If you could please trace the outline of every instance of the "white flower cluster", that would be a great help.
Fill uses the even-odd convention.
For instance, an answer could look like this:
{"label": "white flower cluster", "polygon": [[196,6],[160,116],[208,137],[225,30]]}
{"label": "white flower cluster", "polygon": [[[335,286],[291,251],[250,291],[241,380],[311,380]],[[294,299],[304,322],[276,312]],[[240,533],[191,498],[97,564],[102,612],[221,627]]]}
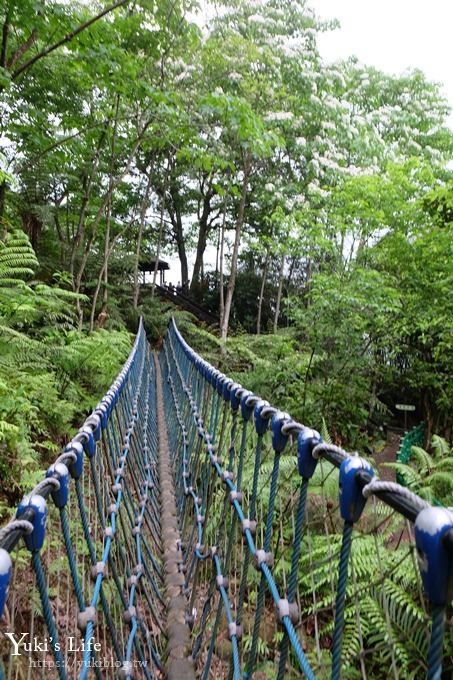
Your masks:
{"label": "white flower cluster", "polygon": [[277,111],[275,112],[270,112],[265,116],[265,120],[268,121],[278,121],[291,120],[294,118],[294,114],[292,112],[288,111]]}

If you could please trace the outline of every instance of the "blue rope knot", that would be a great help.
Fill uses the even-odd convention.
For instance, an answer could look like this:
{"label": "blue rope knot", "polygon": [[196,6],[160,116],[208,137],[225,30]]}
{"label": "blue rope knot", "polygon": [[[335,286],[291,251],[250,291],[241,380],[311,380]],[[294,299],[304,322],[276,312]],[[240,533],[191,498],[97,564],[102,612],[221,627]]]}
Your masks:
{"label": "blue rope knot", "polygon": [[118,676],[119,680],[126,680],[129,678],[132,680],[135,676],[135,671],[133,663],[129,660],[130,661],[125,661],[121,667],[118,672]]}
{"label": "blue rope knot", "polygon": [[2,617],[4,608],[5,606],[8,589],[9,584],[12,572],[12,561],[10,555],[8,551],[0,547],[0,618]]}
{"label": "blue rope knot", "polygon": [[430,507],[421,510],[416,519],[415,526],[415,538],[421,575],[426,593],[431,602],[436,605],[445,605],[453,599],[453,553],[446,540],[448,533],[453,531],[453,512],[447,508],[437,507]]}
{"label": "blue rope knot", "polygon": [[69,488],[69,472],[67,466],[62,463],[55,463],[49,467],[46,474],[46,478],[55,478],[59,483],[59,487],[51,492],[52,500],[57,508],[62,508],[66,506],[68,500]]}
{"label": "blue rope knot", "polygon": [[225,589],[225,590],[229,587],[229,582],[228,578],[220,574],[219,573],[216,577],[216,587],[219,591],[221,587]]}
{"label": "blue rope knot", "polygon": [[126,623],[130,623],[137,616],[136,607],[132,605],[131,605],[126,609],[125,609],[122,616],[123,616],[123,621]]}
{"label": "blue rope knot", "polygon": [[340,509],[341,515],[344,521],[353,523],[357,522],[361,515],[367,500],[362,493],[363,486],[359,481],[357,473],[360,471],[365,471],[373,477],[374,473],[372,466],[365,460],[357,456],[346,458],[341,464],[339,480],[340,486]]}
{"label": "blue rope knot", "polygon": [[318,457],[313,456],[313,451],[318,444],[322,443],[322,438],[318,432],[305,426],[298,435],[297,445],[298,459],[298,470],[302,478],[307,479],[311,479],[315,471],[318,461]]}
{"label": "blue rope knot", "polygon": [[257,525],[256,521],[252,520],[248,518],[243,518],[241,525],[242,527],[242,533],[245,538],[245,536],[247,531],[251,533],[253,536],[256,532]]}
{"label": "blue rope knot", "polygon": [[288,441],[290,434],[283,431],[283,427],[293,422],[289,414],[278,411],[272,416],[272,421],[271,425],[272,431],[272,445],[275,452],[280,453],[283,451]]}
{"label": "blue rope knot", "polygon": [[38,552],[42,548],[45,538],[47,511],[47,504],[45,499],[39,495],[30,495],[24,497],[18,506],[16,516],[18,520],[26,513],[26,519],[30,521],[33,526],[33,531],[29,534],[24,534],[24,539],[27,549],[31,552]]}

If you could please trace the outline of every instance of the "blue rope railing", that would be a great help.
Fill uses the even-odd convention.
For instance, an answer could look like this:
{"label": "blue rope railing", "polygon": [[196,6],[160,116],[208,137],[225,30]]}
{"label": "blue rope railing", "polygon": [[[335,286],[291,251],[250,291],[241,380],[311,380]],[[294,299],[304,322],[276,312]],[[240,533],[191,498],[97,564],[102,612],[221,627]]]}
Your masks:
{"label": "blue rope railing", "polygon": [[[453,594],[453,513],[433,507],[400,485],[379,480],[369,462],[323,441],[317,432],[298,423],[211,366],[189,347],[172,321],[164,343],[162,361],[166,378],[166,400],[182,540],[181,571],[185,574],[186,619],[193,633],[192,657],[200,677],[251,678],[258,670],[267,677],[357,677],[377,678],[390,676],[441,678],[446,612]],[[366,564],[366,545],[379,569],[378,574]],[[444,673],[452,670],[452,658],[444,658]],[[432,601],[431,623],[426,607],[426,596]],[[339,518],[343,523],[343,539],[339,542]]]}
{"label": "blue rope railing", "polygon": [[[452,672],[450,608],[453,591],[453,513],[446,508],[435,508],[398,484],[379,481],[369,461],[323,441],[318,432],[298,423],[211,366],[191,349],[171,322],[156,367],[141,323],[130,357],[114,384],[48,471],[44,480],[19,504],[15,517],[0,532],[0,652],[0,678],[145,678],[178,677],[178,664],[167,670],[167,636],[173,662],[178,649],[179,601],[186,607],[181,614],[191,631],[189,655],[197,677],[242,680],[258,677],[376,678],[425,677],[433,680]],[[166,455],[174,475],[174,496],[180,535],[174,556],[163,555],[161,486],[157,464],[163,426],[167,429]],[[164,374],[165,424],[157,414],[162,412],[161,386],[160,374]],[[166,582],[173,558],[180,573]],[[170,582],[172,595],[170,610],[166,589]],[[19,545],[23,538],[31,563]],[[168,479],[162,485],[168,495]]]}
{"label": "blue rope railing", "polygon": [[[20,677],[97,678],[158,678],[162,670],[161,657],[164,645],[165,602],[162,589],[159,495],[159,481],[156,474],[157,434],[155,407],[155,372],[144,329],[141,323],[133,349],[119,376],[40,483],[19,505],[14,519],[0,531],[0,613],[7,606],[0,627],[0,649],[4,661],[0,665],[0,678]],[[30,576],[23,554],[14,551],[22,536],[30,554],[34,577]]]}

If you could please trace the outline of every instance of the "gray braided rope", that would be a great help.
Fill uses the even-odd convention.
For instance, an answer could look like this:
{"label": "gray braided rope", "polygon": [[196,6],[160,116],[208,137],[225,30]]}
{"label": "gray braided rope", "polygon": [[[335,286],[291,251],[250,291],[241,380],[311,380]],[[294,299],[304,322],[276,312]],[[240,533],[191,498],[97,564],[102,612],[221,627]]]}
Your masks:
{"label": "gray braided rope", "polygon": [[362,493],[365,498],[368,498],[371,494],[375,494],[381,491],[385,491],[397,494],[411,501],[415,506],[421,510],[425,508],[431,507],[429,503],[421,498],[416,494],[404,487],[394,482],[382,481],[375,477],[362,489]]}
{"label": "gray braided rope", "polygon": [[13,532],[18,530],[22,531],[26,534],[31,534],[34,528],[32,523],[26,520],[21,520],[13,519],[10,523],[0,530],[0,545],[7,536]]}
{"label": "gray braided rope", "polygon": [[65,464],[70,463],[68,464],[75,463],[77,460],[77,456],[72,450],[70,451],[66,451],[61,454],[55,461],[55,465],[60,463]]}
{"label": "gray braided rope", "polygon": [[42,495],[42,491],[49,486],[53,486],[55,491],[58,491],[60,488],[60,484],[59,480],[54,477],[47,477],[38,483],[28,495],[31,496],[38,495]]}
{"label": "gray braided rope", "polygon": [[312,454],[313,458],[317,458],[324,453],[334,453],[340,456],[344,460],[358,454],[351,453],[347,453],[344,449],[335,445],[322,442],[314,447]]}

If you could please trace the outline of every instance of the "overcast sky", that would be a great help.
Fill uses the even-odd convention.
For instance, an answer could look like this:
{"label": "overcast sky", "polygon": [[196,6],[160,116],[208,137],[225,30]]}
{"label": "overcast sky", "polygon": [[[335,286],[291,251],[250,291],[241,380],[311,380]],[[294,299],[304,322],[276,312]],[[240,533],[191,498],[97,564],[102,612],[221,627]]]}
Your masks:
{"label": "overcast sky", "polygon": [[[375,67],[389,74],[399,74],[408,68],[420,68],[429,80],[442,83],[444,92],[453,108],[453,0],[307,0],[309,4],[322,19],[338,18],[341,24],[341,28],[318,36],[318,43],[322,56],[329,61],[354,55],[364,63]],[[453,129],[453,115],[450,115],[449,124]]]}

